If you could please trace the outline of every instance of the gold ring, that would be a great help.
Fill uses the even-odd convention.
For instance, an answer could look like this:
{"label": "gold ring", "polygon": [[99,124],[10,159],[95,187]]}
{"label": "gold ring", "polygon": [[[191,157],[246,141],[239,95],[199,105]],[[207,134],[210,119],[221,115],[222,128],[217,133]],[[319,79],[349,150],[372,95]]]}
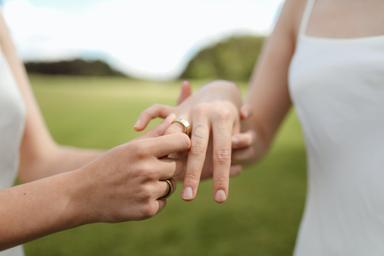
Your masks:
{"label": "gold ring", "polygon": [[175,185],[175,181],[172,179],[168,179],[163,181],[166,182],[168,188],[165,194],[165,195],[158,199],[162,200],[160,199],[166,199],[172,195],[175,191],[176,189]]}
{"label": "gold ring", "polygon": [[178,118],[172,122],[172,124],[176,123],[182,126],[183,130],[183,134],[184,133],[188,135],[190,135],[192,128],[191,124],[190,123],[187,119],[180,117]]}

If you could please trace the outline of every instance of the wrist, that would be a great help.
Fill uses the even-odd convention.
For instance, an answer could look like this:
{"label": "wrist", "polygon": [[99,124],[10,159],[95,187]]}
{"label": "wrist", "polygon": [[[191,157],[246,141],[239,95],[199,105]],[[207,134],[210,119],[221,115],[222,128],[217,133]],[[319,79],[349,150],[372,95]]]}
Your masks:
{"label": "wrist", "polygon": [[240,90],[239,88],[234,82],[222,80],[216,80],[206,85],[204,89],[205,90],[204,94],[209,95],[210,99],[225,100],[232,102],[236,107],[240,108],[242,103],[242,99]]}
{"label": "wrist", "polygon": [[74,227],[89,223],[94,222],[87,210],[88,206],[86,197],[89,196],[89,191],[87,179],[85,173],[81,168],[76,170],[61,174],[60,176],[63,176],[64,189],[63,193],[64,197],[66,217],[65,217],[68,224],[72,227]]}
{"label": "wrist", "polygon": [[241,93],[237,85],[232,82],[220,80],[214,81],[207,84],[176,108],[176,114],[178,115],[182,114],[186,114],[190,111],[191,107],[195,106],[198,104],[211,103],[215,101],[219,101],[231,103],[239,112],[242,104],[242,100]]}

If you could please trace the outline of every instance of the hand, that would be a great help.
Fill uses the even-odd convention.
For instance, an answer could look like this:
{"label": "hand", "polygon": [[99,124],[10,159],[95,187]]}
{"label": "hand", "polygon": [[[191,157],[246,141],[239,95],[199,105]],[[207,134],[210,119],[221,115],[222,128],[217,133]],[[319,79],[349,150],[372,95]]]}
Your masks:
{"label": "hand", "polygon": [[82,213],[81,216],[86,216],[86,222],[115,222],[146,219],[155,215],[166,205],[166,199],[161,199],[168,192],[168,184],[163,180],[170,179],[178,173],[183,171],[185,164],[181,161],[163,159],[169,154],[188,150],[190,147],[190,139],[184,134],[174,134],[156,137],[151,136],[159,136],[166,126],[164,123],[154,132],[149,133],[145,136],[113,149],[97,160],[77,171],[78,179],[82,181],[81,188],[75,196],[75,206]]}
{"label": "hand", "polygon": [[[256,130],[251,128],[241,133],[235,134],[232,138],[232,162],[236,164],[241,164],[241,165],[253,163],[261,157],[261,153],[267,151],[262,148],[263,143],[260,143],[260,140],[257,135]],[[242,120],[246,121],[250,118],[252,114],[250,109],[248,105],[244,105],[241,107],[240,114]]]}
{"label": "hand", "polygon": [[[214,189],[215,193],[214,197],[217,202],[221,203],[227,200],[230,169],[234,175],[241,171],[241,166],[233,166],[231,169],[231,137],[240,131],[239,114],[238,105],[241,100],[239,90],[234,86],[226,82],[217,82],[211,84],[193,96],[186,99],[181,105],[176,108],[162,105],[155,105],[144,111],[140,116],[135,128],[138,130],[144,129],[149,121],[156,117],[165,117],[171,113],[175,113],[179,116],[186,118],[192,123],[192,145],[191,150],[188,156],[188,161],[184,181],[184,191],[182,197],[186,200],[192,200],[195,198],[201,177],[206,177],[211,176],[213,170]],[[167,133],[176,133],[181,132],[181,127],[177,124],[173,124],[168,128]],[[221,90],[224,90],[224,97],[220,97]],[[209,142],[211,139],[213,143],[212,150]]]}

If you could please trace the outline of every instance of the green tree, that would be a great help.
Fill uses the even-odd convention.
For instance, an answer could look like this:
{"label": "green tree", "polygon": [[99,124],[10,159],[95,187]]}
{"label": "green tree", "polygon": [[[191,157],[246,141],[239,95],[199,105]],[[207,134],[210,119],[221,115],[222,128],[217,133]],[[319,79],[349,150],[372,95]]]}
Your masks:
{"label": "green tree", "polygon": [[233,37],[203,49],[194,56],[187,65],[179,78],[186,79],[217,79],[240,80],[244,81],[249,79],[259,55],[264,41],[264,37],[248,36],[240,36],[238,37]]}

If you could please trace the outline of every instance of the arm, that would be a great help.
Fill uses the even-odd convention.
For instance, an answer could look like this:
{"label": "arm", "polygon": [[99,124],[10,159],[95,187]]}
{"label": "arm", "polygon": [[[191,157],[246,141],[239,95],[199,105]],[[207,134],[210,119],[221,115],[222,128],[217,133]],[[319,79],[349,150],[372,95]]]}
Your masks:
{"label": "arm", "polygon": [[233,152],[233,161],[243,163],[253,162],[259,159],[266,153],[274,138],[291,105],[288,87],[288,75],[290,63],[296,47],[296,39],[303,9],[305,6],[305,1],[301,0],[291,0],[286,2],[275,28],[265,45],[256,67],[250,83],[250,88],[246,103],[246,107],[252,114],[247,120],[243,122],[243,134],[239,134],[235,141],[234,147],[238,149]]}
{"label": "arm", "polygon": [[88,223],[103,222],[117,222],[146,219],[155,215],[166,205],[166,199],[162,197],[167,194],[168,186],[164,180],[170,179],[184,168],[184,163],[163,158],[169,154],[188,150],[190,143],[189,138],[183,134],[176,134],[157,137],[161,133],[153,133],[153,137],[144,137],[113,149],[86,166],[75,170],[52,176],[11,188],[0,190],[0,251],[49,234]]}
{"label": "arm", "polygon": [[0,44],[6,58],[13,73],[22,95],[27,110],[26,117],[26,123],[25,130],[21,147],[21,154],[19,174],[22,181],[27,182],[58,173],[78,168],[84,164],[89,162],[99,156],[100,152],[93,150],[83,150],[60,146],[56,144],[49,133],[33,95],[24,67],[17,55],[15,48],[12,42],[4,20],[0,13]]}

